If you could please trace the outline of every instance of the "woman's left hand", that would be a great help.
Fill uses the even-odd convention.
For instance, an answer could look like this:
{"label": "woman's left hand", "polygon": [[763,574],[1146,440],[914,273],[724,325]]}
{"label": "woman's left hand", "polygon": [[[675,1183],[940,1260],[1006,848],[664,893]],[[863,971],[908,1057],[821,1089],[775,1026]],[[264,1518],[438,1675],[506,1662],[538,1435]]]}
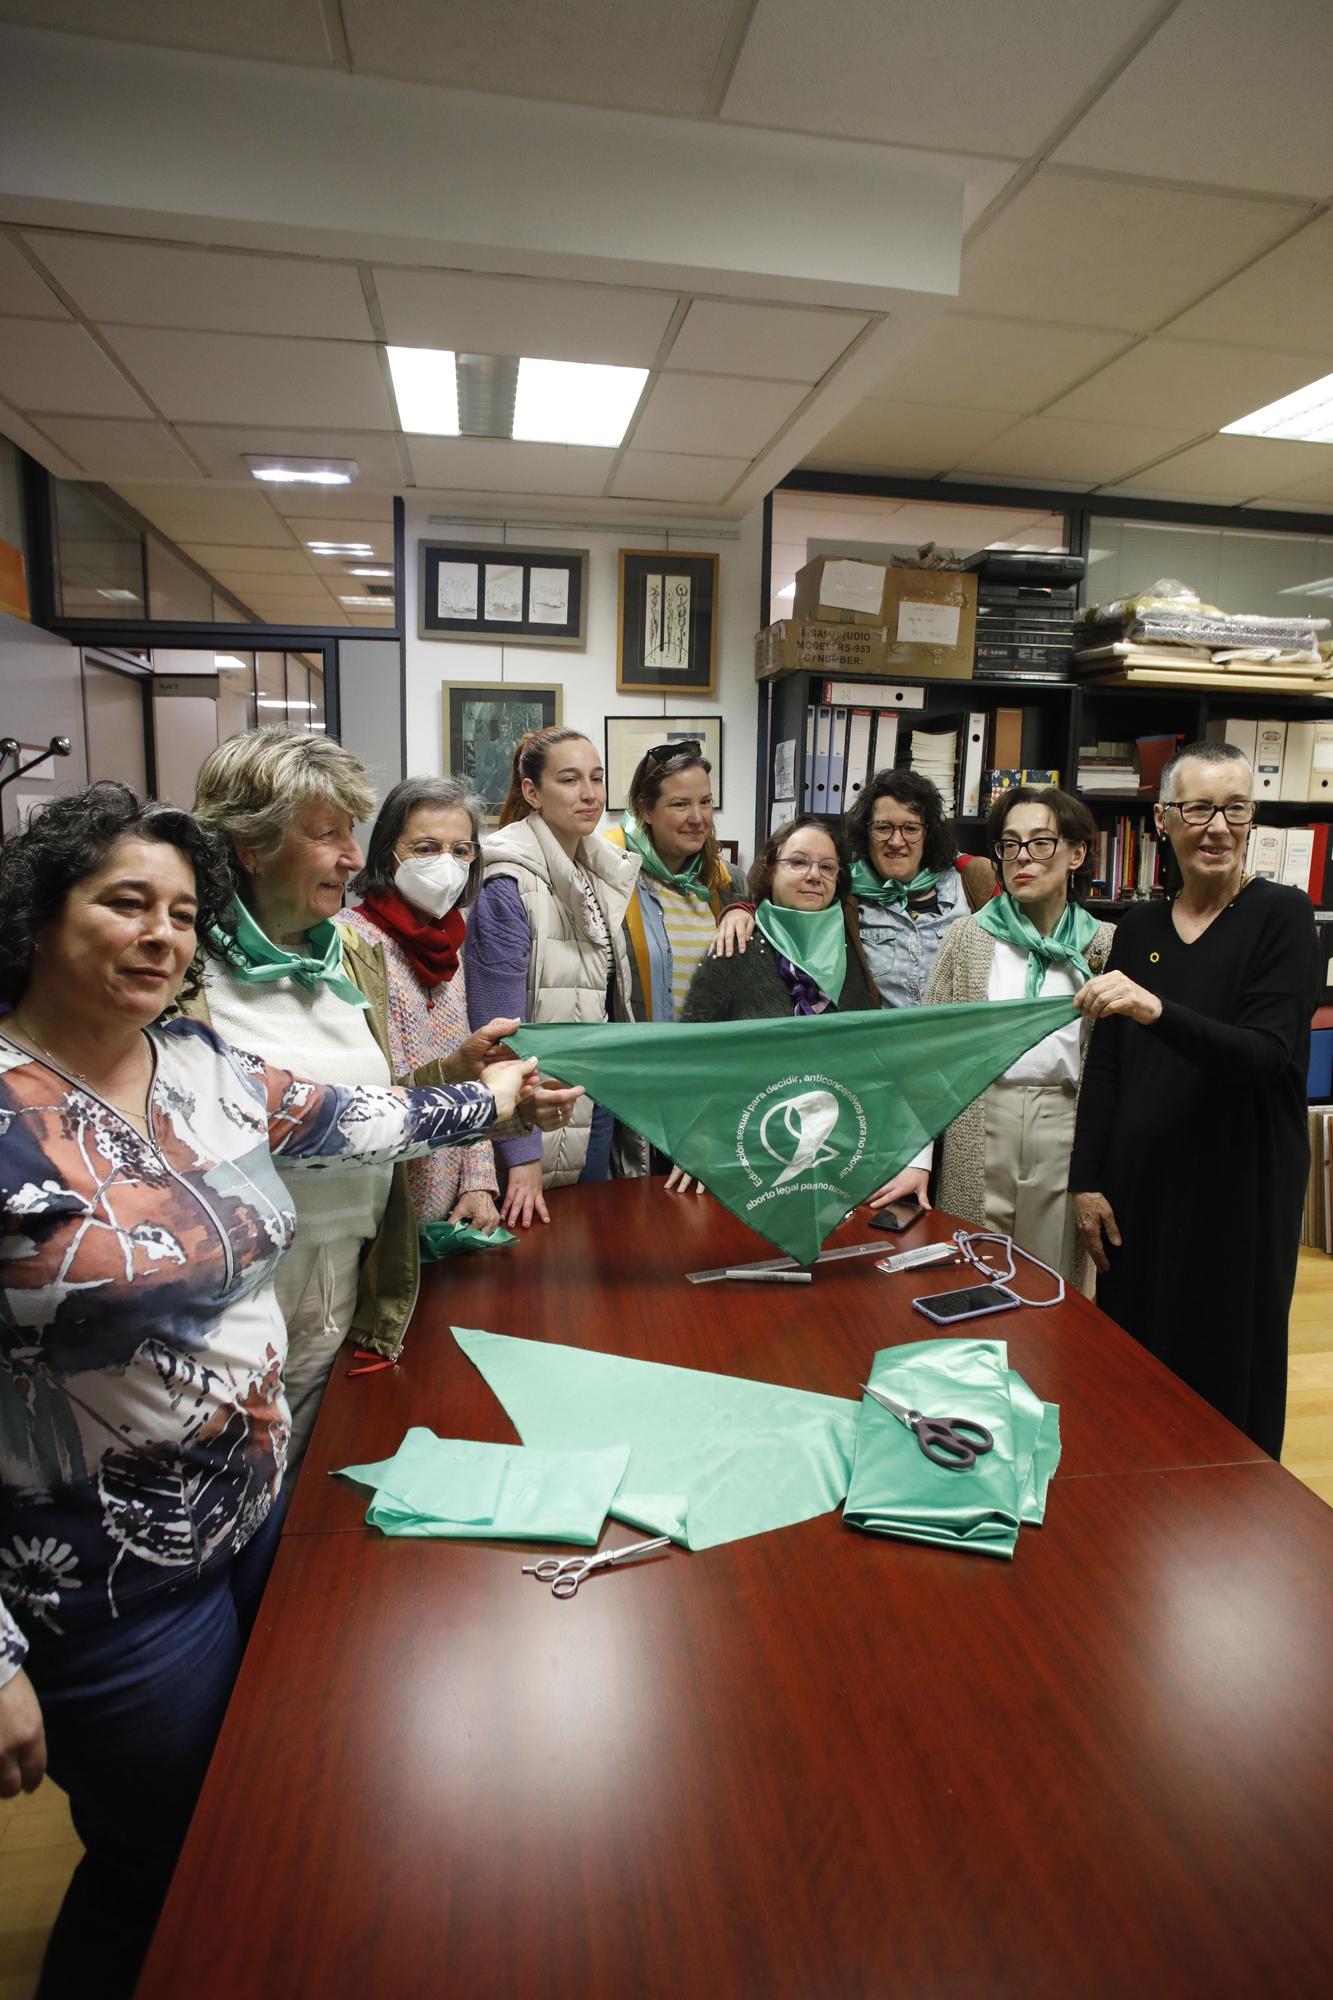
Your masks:
{"label": "woman's left hand", "polygon": [[495,1018],[469,1035],[441,1065],[441,1072],[446,1080],[451,1083],[485,1080],[484,1071],[488,1065],[498,1060],[513,1060],[502,1048],[508,1036],[516,1031],[521,1024],[517,1019]]}
{"label": "woman's left hand", "polygon": [[499,1212],[492,1194],[484,1190],[475,1190],[461,1195],[449,1218],[452,1222],[464,1224],[480,1230],[489,1236],[499,1223]]}
{"label": "woman's left hand", "polygon": [[1093,1021],[1115,1015],[1125,1015],[1142,1025],[1153,1025],[1162,1013],[1162,1002],[1158,996],[1117,971],[1100,975],[1089,980],[1074,997],[1073,1005]]}
{"label": "woman's left hand", "polygon": [[[555,1130],[572,1122],[574,1104],[585,1094],[582,1086],[567,1088],[536,1079],[520,1093],[516,1112],[530,1131],[535,1127],[543,1131]],[[485,1079],[489,1084],[491,1071]]]}

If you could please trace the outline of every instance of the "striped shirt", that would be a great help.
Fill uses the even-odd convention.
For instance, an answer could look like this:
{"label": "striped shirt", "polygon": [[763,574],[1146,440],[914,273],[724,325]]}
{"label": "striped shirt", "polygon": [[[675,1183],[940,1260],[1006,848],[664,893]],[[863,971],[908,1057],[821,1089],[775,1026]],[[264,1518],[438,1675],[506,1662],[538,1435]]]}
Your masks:
{"label": "striped shirt", "polygon": [[673,1018],[679,1021],[685,999],[696,969],[711,948],[716,932],[716,923],[709,901],[654,879],[652,888],[659,901],[671,953]]}

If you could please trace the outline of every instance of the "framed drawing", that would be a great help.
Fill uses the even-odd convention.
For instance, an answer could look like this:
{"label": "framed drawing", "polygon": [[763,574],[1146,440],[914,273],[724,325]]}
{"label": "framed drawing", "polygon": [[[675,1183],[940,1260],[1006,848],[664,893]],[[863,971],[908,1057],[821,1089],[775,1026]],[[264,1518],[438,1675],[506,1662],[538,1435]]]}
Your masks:
{"label": "framed drawing", "polygon": [[617,815],[628,807],[630,781],[639,762],[648,750],[669,743],[698,741],[711,767],[714,807],[720,809],[722,802],[722,718],[718,716],[606,716],[605,724],[607,811]]}
{"label": "framed drawing", "polygon": [[732,867],[738,869],[740,865],[740,857],[739,842],[735,840],[717,840],[717,846],[719,851]]}
{"label": "framed drawing", "polygon": [[586,646],[589,559],[587,550],[520,548],[500,544],[454,545],[424,541],[418,543],[418,636],[424,639],[443,639],[582,648]]}
{"label": "framed drawing", "polygon": [[715,690],[719,557],[715,554],[622,550],[620,554],[617,677],[618,692],[713,694]]}
{"label": "framed drawing", "polygon": [[466,779],[485,801],[488,821],[495,822],[508,790],[515,747],[528,731],[561,724],[562,716],[562,688],[557,685],[522,686],[515,684],[442,683],[445,771]]}

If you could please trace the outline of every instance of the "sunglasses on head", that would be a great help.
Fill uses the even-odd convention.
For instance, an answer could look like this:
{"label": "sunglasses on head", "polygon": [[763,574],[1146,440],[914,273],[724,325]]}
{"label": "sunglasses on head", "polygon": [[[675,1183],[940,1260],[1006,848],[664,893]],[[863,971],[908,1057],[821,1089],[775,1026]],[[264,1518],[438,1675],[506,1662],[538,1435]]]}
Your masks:
{"label": "sunglasses on head", "polygon": [[659,769],[678,758],[697,758],[702,756],[702,745],[697,739],[683,739],[660,745],[651,747],[645,751],[645,758]]}

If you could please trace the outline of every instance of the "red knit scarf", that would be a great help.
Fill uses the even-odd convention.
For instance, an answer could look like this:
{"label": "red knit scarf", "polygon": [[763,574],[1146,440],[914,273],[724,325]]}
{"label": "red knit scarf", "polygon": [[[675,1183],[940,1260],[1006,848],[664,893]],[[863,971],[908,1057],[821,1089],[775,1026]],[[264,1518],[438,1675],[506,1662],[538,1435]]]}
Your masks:
{"label": "red knit scarf", "polygon": [[419,981],[428,991],[450,980],[457,970],[459,949],[465,936],[465,921],[459,910],[450,910],[441,920],[423,916],[408,904],[396,890],[372,891],[363,896],[360,908],[373,923],[396,941],[409,958]]}

